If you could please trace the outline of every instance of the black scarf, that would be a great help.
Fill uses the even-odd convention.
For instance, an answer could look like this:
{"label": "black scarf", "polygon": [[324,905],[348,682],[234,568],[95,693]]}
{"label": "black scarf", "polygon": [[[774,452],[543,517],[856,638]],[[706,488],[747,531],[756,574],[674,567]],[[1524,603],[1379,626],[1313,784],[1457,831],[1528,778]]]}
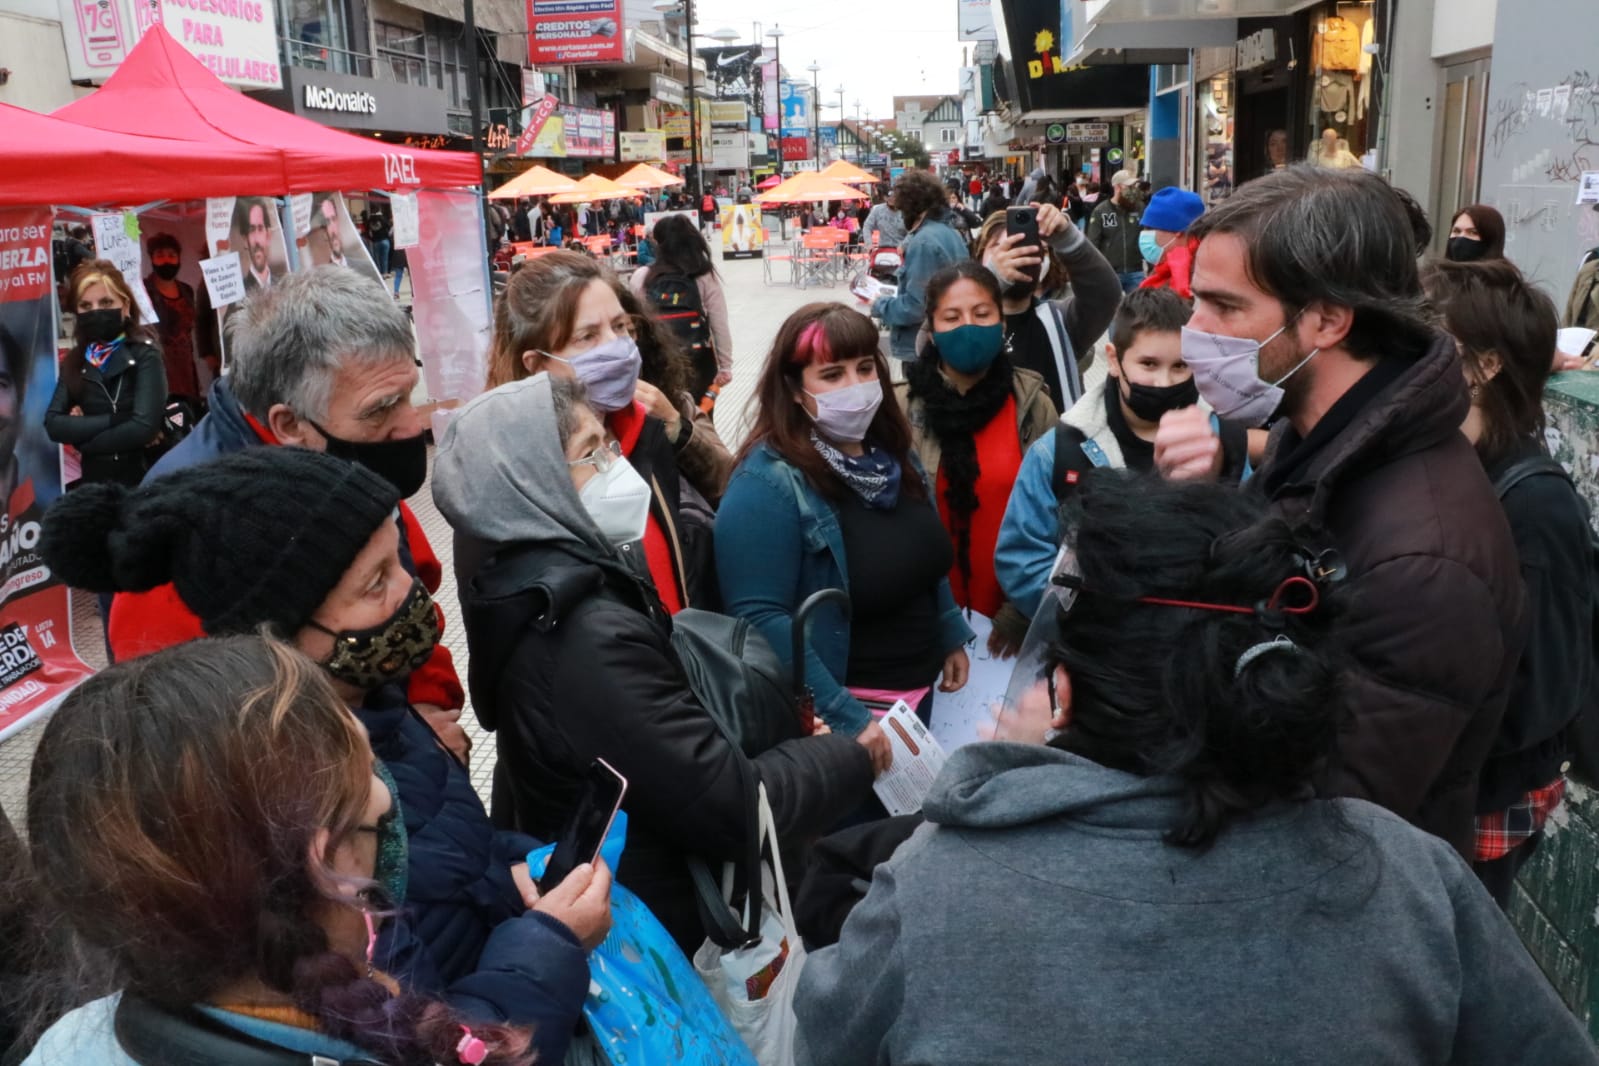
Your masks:
{"label": "black scarf", "polygon": [[[945,495],[955,535],[956,561],[965,580],[970,581],[970,520],[979,503],[975,488],[981,470],[974,436],[997,416],[1013,392],[1013,366],[1002,350],[984,376],[963,395],[942,375],[936,349],[930,347],[906,371],[911,403],[920,404],[922,422],[940,444],[942,455],[939,467],[947,483]],[[939,471],[928,471],[935,484]]]}

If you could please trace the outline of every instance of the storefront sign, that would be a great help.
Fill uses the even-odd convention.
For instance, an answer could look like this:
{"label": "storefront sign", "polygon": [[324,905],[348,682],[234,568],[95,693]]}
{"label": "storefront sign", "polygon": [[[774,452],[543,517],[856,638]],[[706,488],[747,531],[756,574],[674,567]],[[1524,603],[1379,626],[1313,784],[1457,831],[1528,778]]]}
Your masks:
{"label": "storefront sign", "polygon": [[1106,123],[1071,123],[1066,125],[1064,142],[1074,144],[1107,144],[1110,139],[1110,125]]}
{"label": "storefront sign", "polygon": [[681,82],[660,74],[651,74],[650,79],[650,91],[653,98],[661,103],[682,106],[685,101],[685,87]]}
{"label": "storefront sign", "polygon": [[558,108],[559,100],[553,95],[545,95],[527,113],[523,123],[523,129],[516,143],[516,154],[522,156],[531,155],[534,146],[549,120]]}
{"label": "storefront sign", "polygon": [[530,65],[579,65],[623,61],[625,57],[621,0],[527,0],[527,15]]}
{"label": "storefront sign", "polygon": [[803,137],[782,137],[781,142],[781,153],[784,161],[799,161],[809,159],[811,155],[807,139]]}
{"label": "storefront sign", "polygon": [[710,169],[727,170],[747,169],[749,165],[749,153],[748,136],[745,131],[714,131],[709,140],[709,153],[706,164]]}
{"label": "storefront sign", "polygon": [[631,162],[646,161],[659,161],[665,159],[665,136],[664,131],[658,129],[641,131],[619,131],[617,135],[621,160]]}
{"label": "storefront sign", "polygon": [[711,124],[747,127],[749,119],[749,110],[746,102],[735,100],[712,100],[709,106]]}
{"label": "storefront sign", "polygon": [[1277,58],[1275,31],[1267,27],[1237,41],[1234,66],[1237,71],[1246,71],[1275,63]]}
{"label": "storefront sign", "polygon": [[341,92],[323,86],[307,83],[303,89],[303,106],[308,110],[331,111],[355,114],[374,115],[378,113],[377,99],[371,92],[359,91]]}
{"label": "storefront sign", "polygon": [[510,150],[515,142],[511,134],[509,126],[504,123],[491,123],[485,128],[484,141],[487,150],[493,152],[501,152]]}
{"label": "storefront sign", "polygon": [[1052,123],[1045,128],[1045,139],[1047,143],[1053,144],[1057,144],[1065,142],[1067,135],[1066,125],[1059,123]]}
{"label": "storefront sign", "polygon": [[958,39],[964,41],[995,41],[997,37],[991,7],[992,0],[958,0]]}
{"label": "storefront sign", "polygon": [[160,22],[173,37],[225,83],[247,89],[275,89],[282,86],[274,0],[58,0],[70,74],[74,81],[102,82],[114,71],[150,26]]}
{"label": "storefront sign", "polygon": [[613,156],[615,152],[615,114],[607,110],[572,107],[564,107],[560,110],[565,119],[565,153],[568,158],[601,158]]}
{"label": "storefront sign", "polygon": [[780,123],[781,105],[778,78],[778,66],[773,49],[764,49],[762,56],[763,129],[769,133],[778,130]]}

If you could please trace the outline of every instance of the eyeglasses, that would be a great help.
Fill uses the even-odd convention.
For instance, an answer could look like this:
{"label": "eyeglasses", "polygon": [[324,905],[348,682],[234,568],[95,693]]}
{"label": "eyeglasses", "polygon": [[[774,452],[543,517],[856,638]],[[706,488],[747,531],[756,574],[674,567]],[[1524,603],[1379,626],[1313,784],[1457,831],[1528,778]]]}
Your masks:
{"label": "eyeglasses", "polygon": [[593,465],[599,473],[604,474],[613,466],[623,459],[623,450],[619,441],[611,441],[594,449],[590,454],[574,460],[569,460],[567,466],[572,467],[583,465]]}

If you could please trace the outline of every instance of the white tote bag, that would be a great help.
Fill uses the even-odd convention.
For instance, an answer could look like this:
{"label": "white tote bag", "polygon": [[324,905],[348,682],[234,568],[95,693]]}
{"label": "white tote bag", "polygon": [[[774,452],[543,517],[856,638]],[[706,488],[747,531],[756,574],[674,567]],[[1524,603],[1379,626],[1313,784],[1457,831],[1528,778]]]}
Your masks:
{"label": "white tote bag", "polygon": [[[745,948],[728,951],[708,939],[694,955],[694,966],[727,1018],[763,1066],[792,1066],[794,1060],[795,1020],[793,998],[806,955],[795,925],[774,824],[764,784],[758,786],[758,826],[763,857],[759,874],[763,900],[759,940]],[[724,866],[723,897],[731,905],[734,864]],[[750,912],[746,903],[745,922]]]}

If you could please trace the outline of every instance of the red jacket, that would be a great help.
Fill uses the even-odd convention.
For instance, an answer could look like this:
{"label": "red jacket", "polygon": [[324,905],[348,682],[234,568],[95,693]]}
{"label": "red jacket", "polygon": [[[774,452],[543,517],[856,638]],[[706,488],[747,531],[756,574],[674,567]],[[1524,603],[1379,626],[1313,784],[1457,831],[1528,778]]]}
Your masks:
{"label": "red jacket", "polygon": [[1140,288],[1170,288],[1186,300],[1192,300],[1191,279],[1194,257],[1200,241],[1193,238],[1183,239],[1179,238],[1166,249],[1160,261],[1148,275]]}

